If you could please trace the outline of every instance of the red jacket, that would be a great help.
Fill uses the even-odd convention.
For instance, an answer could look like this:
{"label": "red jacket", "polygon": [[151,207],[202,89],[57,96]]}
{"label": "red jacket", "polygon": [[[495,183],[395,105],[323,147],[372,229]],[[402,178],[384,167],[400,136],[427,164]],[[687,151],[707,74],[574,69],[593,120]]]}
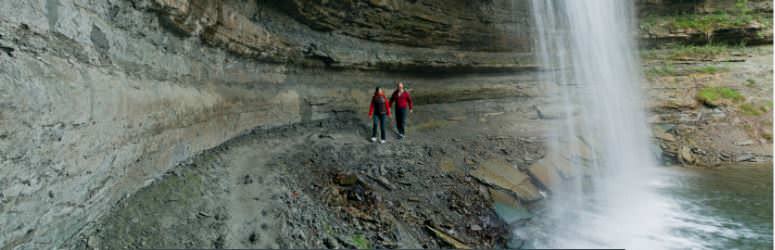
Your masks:
{"label": "red jacket", "polygon": [[408,106],[410,110],[413,109],[413,103],[410,95],[408,91],[405,91],[402,93],[400,95],[397,89],[392,95],[390,99],[390,105],[391,107],[393,103],[396,103],[397,108],[405,108]]}
{"label": "red jacket", "polygon": [[[369,116],[373,115],[375,109],[375,105],[381,102],[383,104],[386,111],[386,115],[390,117],[390,106],[388,101],[384,95],[377,95],[379,96],[374,96],[371,101],[369,109]],[[376,99],[381,97],[381,100]]]}

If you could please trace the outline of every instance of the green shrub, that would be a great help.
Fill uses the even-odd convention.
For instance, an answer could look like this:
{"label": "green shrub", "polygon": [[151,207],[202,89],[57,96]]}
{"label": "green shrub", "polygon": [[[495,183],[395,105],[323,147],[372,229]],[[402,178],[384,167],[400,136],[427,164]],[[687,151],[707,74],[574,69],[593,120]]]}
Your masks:
{"label": "green shrub", "polygon": [[656,66],[650,68],[645,72],[647,77],[677,76],[692,74],[714,74],[718,73],[727,72],[729,68],[711,65],[703,66],[689,66],[681,68],[677,68],[673,65],[669,64],[664,65]]}
{"label": "green shrub", "polygon": [[739,102],[745,100],[745,97],[736,90],[732,89],[728,87],[707,87],[702,89],[698,92],[696,96],[697,100],[707,105],[712,107],[719,106],[723,104],[727,104],[728,101],[735,102]]}
{"label": "green shrub", "polygon": [[716,45],[708,44],[700,46],[692,45],[687,45],[679,46],[671,50],[669,57],[671,59],[685,59],[689,58],[708,59],[713,59],[722,56],[728,55],[731,47],[724,45]]}
{"label": "green shrub", "polygon": [[670,64],[666,64],[666,65],[655,66],[650,68],[646,71],[646,75],[650,77],[657,76],[665,76],[676,75],[677,72],[674,66]]}
{"label": "green shrub", "polygon": [[702,66],[694,68],[690,68],[687,70],[691,73],[696,73],[713,74],[727,71],[727,68],[709,65],[707,66]]}
{"label": "green shrub", "polygon": [[758,116],[762,114],[763,112],[759,109],[757,108],[753,105],[749,103],[744,103],[739,106],[739,110],[744,114],[752,116]]}

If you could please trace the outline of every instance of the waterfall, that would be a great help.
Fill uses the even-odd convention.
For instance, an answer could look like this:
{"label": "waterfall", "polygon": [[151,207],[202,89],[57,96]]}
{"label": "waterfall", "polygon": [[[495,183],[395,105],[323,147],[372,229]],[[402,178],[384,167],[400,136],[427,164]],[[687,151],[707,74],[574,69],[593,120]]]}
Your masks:
{"label": "waterfall", "polygon": [[543,232],[526,236],[518,228],[516,232],[521,238],[534,239],[532,247],[575,248],[599,247],[637,249],[662,249],[681,244],[679,239],[668,238],[669,202],[661,198],[652,187],[658,177],[654,171],[657,165],[650,147],[650,135],[645,107],[642,98],[642,79],[635,41],[634,2],[619,0],[531,0],[534,25],[537,29],[535,49],[537,59],[543,66],[544,85],[549,95],[546,110],[556,110],[558,114],[547,144],[547,156],[564,159],[551,161],[560,172],[560,181],[552,182],[549,188],[551,193],[545,220],[547,226]]}

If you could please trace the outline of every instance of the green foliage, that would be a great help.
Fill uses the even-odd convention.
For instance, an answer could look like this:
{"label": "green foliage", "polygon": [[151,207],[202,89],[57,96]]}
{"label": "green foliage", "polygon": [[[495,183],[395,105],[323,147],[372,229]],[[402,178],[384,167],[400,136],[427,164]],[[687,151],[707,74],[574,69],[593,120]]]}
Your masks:
{"label": "green foliage", "polygon": [[646,74],[648,77],[663,76],[669,76],[676,75],[676,71],[675,67],[671,64],[667,64],[663,65],[657,66],[647,69]]}
{"label": "green foliage", "polygon": [[368,249],[370,248],[370,244],[368,240],[366,239],[364,235],[360,234],[357,234],[352,236],[352,241],[355,246],[359,249]]}
{"label": "green foliage", "polygon": [[766,113],[771,109],[773,104],[771,100],[767,100],[762,104],[757,106],[751,103],[747,103],[741,104],[739,108],[743,113],[748,115],[757,116]]}
{"label": "green foliage", "polygon": [[640,52],[641,57],[645,59],[656,60],[713,60],[719,58],[742,54],[750,53],[744,45],[709,44],[704,45],[676,45],[666,49],[644,50]]}
{"label": "green foliage", "polygon": [[722,45],[716,45],[708,44],[700,46],[692,45],[685,45],[676,47],[670,50],[669,57],[671,59],[685,59],[689,58],[708,59],[713,59],[722,56],[730,54],[730,46]]}
{"label": "green foliage", "polygon": [[738,12],[744,13],[746,14],[751,12],[752,10],[749,5],[749,1],[747,0],[737,0],[735,4],[735,7]]}
{"label": "green foliage", "polygon": [[703,66],[697,67],[692,69],[693,72],[699,73],[710,74],[714,74],[728,71],[728,68],[724,67],[709,65],[705,66]]}
{"label": "green foliage", "polygon": [[649,68],[646,72],[647,77],[678,76],[694,74],[714,74],[718,73],[727,72],[728,68],[724,67],[711,65],[699,66],[688,66],[680,68],[676,67],[671,64],[666,64],[662,65],[656,66]]}
{"label": "green foliage", "polygon": [[756,20],[755,16],[747,13],[740,13],[718,12],[720,13],[704,14],[695,14],[678,16],[669,24],[671,28],[680,29],[689,29],[701,31],[707,33],[709,33],[716,29],[745,26]]}
{"label": "green foliage", "polygon": [[696,98],[700,101],[707,105],[712,106],[719,106],[726,101],[739,102],[745,100],[745,97],[736,90],[732,89],[728,87],[707,87],[700,90],[697,94]]}

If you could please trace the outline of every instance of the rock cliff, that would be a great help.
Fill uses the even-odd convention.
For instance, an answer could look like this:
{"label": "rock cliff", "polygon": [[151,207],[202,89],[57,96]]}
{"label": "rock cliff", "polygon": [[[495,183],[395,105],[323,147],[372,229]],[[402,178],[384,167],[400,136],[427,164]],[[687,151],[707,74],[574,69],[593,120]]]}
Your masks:
{"label": "rock cliff", "polygon": [[[162,179],[165,172],[198,154],[247,133],[280,133],[277,129],[325,122],[354,121],[364,124],[368,98],[375,86],[391,87],[396,80],[405,80],[417,104],[426,107],[427,120],[417,125],[429,131],[441,125],[433,118],[463,124],[455,130],[530,137],[542,136],[547,121],[543,87],[537,80],[540,72],[533,60],[529,1],[487,0],[323,0],[251,1],[229,0],[39,0],[31,1],[0,1],[0,226],[0,249],[48,249],[62,246],[142,188]],[[761,13],[772,6],[759,1],[746,2],[757,18],[763,16],[768,22],[745,22],[743,26],[726,26],[708,31],[694,26],[678,30],[663,20],[671,20],[673,5],[705,15],[718,8],[735,9],[733,1],[699,1],[703,4],[682,5],[682,1],[645,1],[640,1],[645,16],[656,18],[641,30],[644,41],[691,43],[709,34],[725,41],[743,37],[756,44],[771,40],[771,17]],[[484,120],[500,120],[499,124],[485,124]]]}
{"label": "rock cliff", "polygon": [[[311,121],[364,115],[370,90],[378,85],[389,86],[397,79],[407,80],[420,104],[470,99],[530,95],[530,84],[517,83],[498,75],[502,72],[521,72],[533,68],[526,36],[517,35],[528,30],[526,15],[510,15],[509,8],[524,10],[505,1],[456,1],[454,5],[441,1],[370,1],[335,4],[324,1],[291,1],[282,4],[272,1],[138,0],[131,1],[51,0],[43,1],[0,1],[0,156],[0,245],[5,249],[35,249],[56,247],[111,209],[113,205],[148,184],[177,163],[255,128],[260,129]],[[435,76],[433,72],[447,72],[450,76]],[[428,33],[421,39],[413,39],[418,33]],[[416,23],[417,29],[403,27]],[[501,14],[490,15],[496,8]]]}

